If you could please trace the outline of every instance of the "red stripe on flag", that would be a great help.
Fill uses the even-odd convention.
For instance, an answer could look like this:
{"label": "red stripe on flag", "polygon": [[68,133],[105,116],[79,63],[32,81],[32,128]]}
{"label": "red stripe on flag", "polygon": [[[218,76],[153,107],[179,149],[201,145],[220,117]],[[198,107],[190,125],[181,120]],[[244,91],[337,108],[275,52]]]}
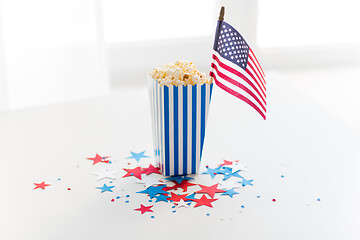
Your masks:
{"label": "red stripe on flag", "polygon": [[[217,75],[228,82],[242,89],[243,90],[255,99],[263,109],[266,113],[266,110],[263,104],[262,103],[254,93],[250,91],[247,87],[228,76],[218,70],[217,66],[213,63],[212,62],[211,67],[216,70]],[[266,104],[265,100],[260,96],[264,102]]]}
{"label": "red stripe on flag", "polygon": [[265,90],[266,90],[266,88],[263,82],[260,77],[259,77],[257,73],[251,64],[249,60],[247,63],[253,71],[257,77],[259,81]]}
{"label": "red stripe on flag", "polygon": [[[252,73],[247,69],[246,70],[245,69],[246,73],[248,73],[250,76],[256,83],[257,84],[264,95],[266,97],[265,93],[263,89],[263,87],[262,89],[260,85]],[[265,90],[266,92],[266,88],[264,88]]]}
{"label": "red stripe on flag", "polygon": [[255,109],[264,119],[265,121],[266,119],[266,117],[264,113],[252,102],[249,99],[237,92],[232,89],[231,89],[219,82],[216,78],[216,74],[214,74],[211,70],[210,75],[211,76],[215,79],[215,83],[221,88],[225,91],[234,96],[245,102]]}
{"label": "red stripe on flag", "polygon": [[[254,60],[250,54],[248,55],[250,59],[254,64],[261,77],[263,82],[266,84],[266,82],[263,75],[262,74]],[[252,70],[255,72],[256,72],[254,69]],[[248,62],[249,64],[249,61]]]}
{"label": "red stripe on flag", "polygon": [[[221,62],[216,55],[213,54],[213,58],[219,65],[219,66],[232,73],[236,75],[245,81],[257,92],[259,96],[262,96],[258,89],[257,88],[253,83],[252,81],[251,81],[241,73],[238,71]],[[263,90],[259,87],[263,94],[266,99],[266,95]]]}
{"label": "red stripe on flag", "polygon": [[260,64],[259,63],[259,61],[258,61],[256,56],[250,47],[249,48],[249,49],[254,57],[256,61],[257,65],[259,65],[259,66],[263,75],[264,76],[265,76],[264,72]]}

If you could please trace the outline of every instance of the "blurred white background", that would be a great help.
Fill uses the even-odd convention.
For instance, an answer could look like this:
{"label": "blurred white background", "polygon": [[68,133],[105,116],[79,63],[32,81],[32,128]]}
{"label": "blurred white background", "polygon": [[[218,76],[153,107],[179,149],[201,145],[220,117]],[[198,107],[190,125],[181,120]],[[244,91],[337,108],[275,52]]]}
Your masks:
{"label": "blurred white background", "polygon": [[260,0],[192,0],[174,1],[159,0],[147,1],[143,0],[131,1],[120,0],[60,1],[35,0],[30,2],[23,0],[0,0],[0,109],[15,109],[109,94],[109,85],[115,86],[145,84],[144,76],[152,67],[180,59],[188,59],[194,61],[202,71],[208,72],[213,40],[213,36],[220,5],[226,6],[226,20],[238,29],[257,52],[264,68],[279,71],[288,70],[301,71],[305,68],[314,68],[325,67],[332,70],[336,67],[355,65],[360,61],[360,32],[356,30],[360,17],[357,13],[360,3],[354,0],[336,1],[312,0],[296,1],[274,0],[270,1]]}

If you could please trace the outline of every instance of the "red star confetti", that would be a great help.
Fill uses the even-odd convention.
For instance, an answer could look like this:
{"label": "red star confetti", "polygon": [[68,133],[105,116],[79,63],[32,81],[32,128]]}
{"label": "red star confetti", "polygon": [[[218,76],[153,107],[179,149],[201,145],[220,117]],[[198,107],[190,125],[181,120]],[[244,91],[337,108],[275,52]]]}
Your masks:
{"label": "red star confetti", "polygon": [[130,176],[134,176],[139,179],[141,180],[142,178],[141,176],[144,172],[141,167],[137,167],[133,169],[126,169],[124,168],[125,171],[127,171],[127,174],[124,175],[123,178],[126,177]]}
{"label": "red star confetti", "polygon": [[160,170],[159,172],[160,168],[156,167],[154,167],[151,163],[148,168],[143,168],[144,173],[147,175],[152,174],[150,173],[154,173],[161,174]]}
{"label": "red star confetti", "polygon": [[218,166],[232,165],[234,163],[231,161],[224,160],[224,163],[223,163]]}
{"label": "red star confetti", "polygon": [[171,197],[166,199],[169,201],[172,200],[174,202],[179,202],[181,199],[185,201],[189,199],[186,199],[186,196],[188,196],[188,194],[179,195],[171,192]]}
{"label": "red star confetti", "polygon": [[213,207],[211,203],[212,202],[217,200],[219,199],[213,199],[209,198],[209,199],[205,197],[207,196],[203,195],[200,199],[192,199],[192,201],[196,202],[196,205],[193,207],[197,207],[202,206],[204,205],[212,208]]}
{"label": "red star confetti", "polygon": [[204,193],[208,194],[211,198],[214,198],[215,193],[222,193],[227,191],[225,191],[217,188],[218,186],[218,184],[214,184],[214,185],[207,187],[209,186],[205,186],[200,184],[198,185],[203,189],[196,192],[197,193]]}
{"label": "red star confetti", "polygon": [[52,185],[50,184],[45,184],[44,180],[42,183],[32,183],[37,186],[33,189],[37,189],[40,188],[44,190],[45,190],[45,187]]}
{"label": "red star confetti", "polygon": [[93,165],[94,165],[100,162],[107,163],[109,163],[109,160],[105,160],[111,156],[108,156],[102,157],[98,154],[95,154],[97,155],[93,158],[88,158],[86,159],[91,160],[93,161]]}
{"label": "red star confetti", "polygon": [[170,187],[166,187],[164,190],[166,191],[174,189],[178,189],[179,188],[183,189],[183,192],[186,192],[188,187],[197,185],[198,184],[189,183],[189,181],[188,180],[184,180],[180,183],[176,182],[177,181],[172,181],[175,185]]}
{"label": "red star confetti", "polygon": [[133,209],[137,211],[141,211],[141,214],[144,214],[146,212],[152,212],[154,211],[150,209],[154,206],[153,205],[151,206],[145,206],[141,204],[140,208],[136,209]]}

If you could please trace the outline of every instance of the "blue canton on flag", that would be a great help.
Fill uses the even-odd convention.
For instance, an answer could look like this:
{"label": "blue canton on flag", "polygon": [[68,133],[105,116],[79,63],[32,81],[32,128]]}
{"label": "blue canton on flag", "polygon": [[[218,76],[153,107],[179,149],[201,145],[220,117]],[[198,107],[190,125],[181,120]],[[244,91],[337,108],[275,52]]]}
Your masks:
{"label": "blue canton on flag", "polygon": [[231,26],[225,22],[222,22],[221,30],[217,31],[215,39],[219,39],[214,44],[214,50],[218,52],[220,56],[232,62],[245,70],[247,65],[249,50],[249,46],[241,35]]}

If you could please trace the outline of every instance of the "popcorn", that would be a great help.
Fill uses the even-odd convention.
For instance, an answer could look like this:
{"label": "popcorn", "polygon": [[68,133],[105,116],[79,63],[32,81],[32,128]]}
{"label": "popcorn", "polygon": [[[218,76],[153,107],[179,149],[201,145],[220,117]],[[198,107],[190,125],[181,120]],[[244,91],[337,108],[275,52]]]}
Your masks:
{"label": "popcorn", "polygon": [[213,82],[212,78],[205,74],[197,70],[195,65],[191,62],[181,60],[177,60],[174,64],[168,64],[161,68],[158,67],[153,69],[150,73],[150,76],[158,82],[161,86],[165,85],[168,86],[173,85],[177,86],[182,85],[190,85],[201,84],[205,83],[210,84]]}

